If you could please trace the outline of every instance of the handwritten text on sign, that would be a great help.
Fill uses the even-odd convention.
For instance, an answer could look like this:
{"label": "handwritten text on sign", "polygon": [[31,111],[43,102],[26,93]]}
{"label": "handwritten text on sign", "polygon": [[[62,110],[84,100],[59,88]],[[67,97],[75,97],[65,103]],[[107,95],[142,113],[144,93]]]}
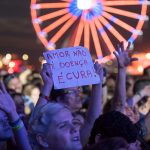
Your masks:
{"label": "handwritten text on sign", "polygon": [[89,52],[86,48],[79,46],[76,47],[64,48],[56,50],[45,52],[43,54],[46,60],[50,65],[52,70],[53,76],[54,85],[55,89],[58,89],[71,87],[80,86],[92,84],[96,84],[100,82],[100,78],[99,77],[95,72],[92,60]]}

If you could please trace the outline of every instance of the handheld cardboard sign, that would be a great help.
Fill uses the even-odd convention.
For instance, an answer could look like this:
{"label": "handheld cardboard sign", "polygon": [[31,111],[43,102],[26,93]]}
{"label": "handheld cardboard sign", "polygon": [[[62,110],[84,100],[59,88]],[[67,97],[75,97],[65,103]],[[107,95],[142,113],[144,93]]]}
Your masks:
{"label": "handheld cardboard sign", "polygon": [[71,87],[81,86],[85,85],[96,84],[100,82],[100,79],[98,75],[96,74],[90,53],[89,53],[88,49],[80,46],[75,47],[65,48],[50,51],[46,52],[43,53],[44,57],[49,64],[50,64],[52,71],[52,75],[54,83],[54,87],[55,89],[59,89]]}

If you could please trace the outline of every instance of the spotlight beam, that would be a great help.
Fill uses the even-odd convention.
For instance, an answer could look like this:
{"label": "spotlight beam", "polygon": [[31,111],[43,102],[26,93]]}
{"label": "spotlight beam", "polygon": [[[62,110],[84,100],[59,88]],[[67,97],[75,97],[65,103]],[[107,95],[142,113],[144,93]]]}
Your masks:
{"label": "spotlight beam", "polygon": [[90,51],[89,47],[90,49],[90,33],[89,22],[88,21],[84,21],[84,47],[88,48]]}
{"label": "spotlight beam", "polygon": [[94,22],[95,21],[91,21],[90,23],[90,27],[93,40],[96,52],[98,58],[102,57],[102,52],[99,40],[98,36]]}
{"label": "spotlight beam", "polygon": [[139,19],[139,18],[143,17],[143,16],[136,13],[130,12],[131,11],[122,10],[117,8],[109,7],[104,6],[103,9],[104,11],[109,12],[111,13],[120,15],[135,19]]}
{"label": "spotlight beam", "polygon": [[34,9],[44,9],[57,8],[64,8],[69,7],[69,3],[67,2],[68,3],[64,2],[62,3],[44,3],[36,4],[31,7]]}
{"label": "spotlight beam", "polygon": [[98,30],[99,30],[99,32],[102,37],[110,52],[111,54],[114,50],[115,52],[115,49],[111,41],[105,31],[102,25],[98,19],[96,18],[95,17],[94,21]]}
{"label": "spotlight beam", "polygon": [[62,27],[50,40],[50,42],[55,43],[56,43],[61,36],[67,31],[70,27],[77,19],[78,18],[74,16],[66,22]]}
{"label": "spotlight beam", "polygon": [[61,10],[56,11],[52,13],[49,13],[45,15],[38,17],[37,20],[39,20],[41,22],[54,18],[65,14],[69,12],[65,9],[61,9]]}
{"label": "spotlight beam", "polygon": [[76,46],[80,45],[81,37],[83,32],[84,24],[83,20],[81,19],[80,19],[77,31],[75,38],[74,46]]}
{"label": "spotlight beam", "polygon": [[103,16],[108,19],[112,22],[118,25],[123,28],[132,33],[135,32],[137,32],[138,35],[138,31],[134,28],[121,20],[116,17],[115,17],[112,15],[106,12],[105,13],[104,11]]}
{"label": "spotlight beam", "polygon": [[67,20],[73,16],[69,13],[60,18],[56,21],[45,28],[44,27],[43,32],[47,32],[48,33],[49,32],[63,23]]}
{"label": "spotlight beam", "polygon": [[121,42],[122,41],[126,41],[124,37],[110,24],[104,17],[101,16],[97,18],[100,20],[100,21],[108,30],[109,31],[113,34],[111,35],[115,35],[113,36],[117,38],[115,39],[119,39],[117,40]]}
{"label": "spotlight beam", "polygon": [[135,5],[141,5],[145,4],[150,5],[150,2],[146,1],[142,1],[138,0],[137,1],[133,0],[135,1],[105,1],[102,3],[106,6],[121,6],[130,5],[128,6]]}

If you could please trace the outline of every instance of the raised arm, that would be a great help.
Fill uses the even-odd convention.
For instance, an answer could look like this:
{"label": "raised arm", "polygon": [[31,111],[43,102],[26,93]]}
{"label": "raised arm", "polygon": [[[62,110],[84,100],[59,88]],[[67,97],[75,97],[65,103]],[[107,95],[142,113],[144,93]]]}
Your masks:
{"label": "raised arm", "polygon": [[116,47],[118,47],[116,51],[114,53],[115,57],[116,55],[118,66],[118,72],[116,82],[116,84],[114,96],[112,103],[112,108],[113,110],[117,110],[121,112],[123,112],[125,107],[126,101],[126,67],[133,61],[138,60],[135,58],[130,58],[128,52],[128,50],[130,46],[130,44],[128,44],[128,46],[126,50],[124,50],[124,43],[122,42]]}
{"label": "raised arm", "polygon": [[30,119],[29,123],[31,124],[35,117],[41,107],[48,103],[50,94],[53,86],[52,74],[50,66],[48,63],[44,63],[42,68],[41,73],[40,72],[43,81],[43,85],[40,92],[40,96],[36,105],[34,109],[30,118]]}
{"label": "raised arm", "polygon": [[41,89],[40,97],[37,103],[36,107],[45,105],[46,104],[47,104],[50,94],[51,91],[53,86],[52,74],[50,66],[48,63],[44,63],[46,64],[43,64],[43,69],[42,67],[41,74],[40,72],[43,81],[43,85]]}
{"label": "raised arm", "polygon": [[8,117],[10,124],[10,125],[12,128],[14,135],[17,147],[22,150],[31,150],[31,149],[28,139],[27,133],[22,121],[16,111],[16,107],[13,100],[9,94],[7,92],[3,83],[1,81],[0,83],[0,110],[2,110]]}
{"label": "raised arm", "polygon": [[97,61],[94,66],[97,74],[99,75],[100,79],[100,83],[98,84],[92,85],[92,97],[89,103],[89,106],[87,112],[87,117],[83,126],[81,129],[81,141],[84,146],[87,144],[90,134],[91,130],[96,119],[100,115],[102,110],[101,111],[102,99],[102,87],[103,73],[103,69],[100,64],[99,65]]}

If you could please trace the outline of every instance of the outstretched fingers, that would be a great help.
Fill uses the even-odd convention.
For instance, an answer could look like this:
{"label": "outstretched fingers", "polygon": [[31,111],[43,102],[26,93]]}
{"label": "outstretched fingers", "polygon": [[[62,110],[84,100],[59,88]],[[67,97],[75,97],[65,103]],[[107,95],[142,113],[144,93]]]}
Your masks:
{"label": "outstretched fingers", "polygon": [[130,60],[131,62],[136,61],[139,59],[137,58],[131,58]]}
{"label": "outstretched fingers", "polygon": [[126,50],[128,51],[130,49],[131,43],[132,42],[128,42],[128,44]]}
{"label": "outstretched fingers", "polygon": [[114,51],[113,53],[117,59],[119,58],[119,54],[118,51]]}
{"label": "outstretched fingers", "polygon": [[117,47],[116,51],[118,54],[119,55],[122,51],[121,43],[120,43],[116,45],[118,46]]}

